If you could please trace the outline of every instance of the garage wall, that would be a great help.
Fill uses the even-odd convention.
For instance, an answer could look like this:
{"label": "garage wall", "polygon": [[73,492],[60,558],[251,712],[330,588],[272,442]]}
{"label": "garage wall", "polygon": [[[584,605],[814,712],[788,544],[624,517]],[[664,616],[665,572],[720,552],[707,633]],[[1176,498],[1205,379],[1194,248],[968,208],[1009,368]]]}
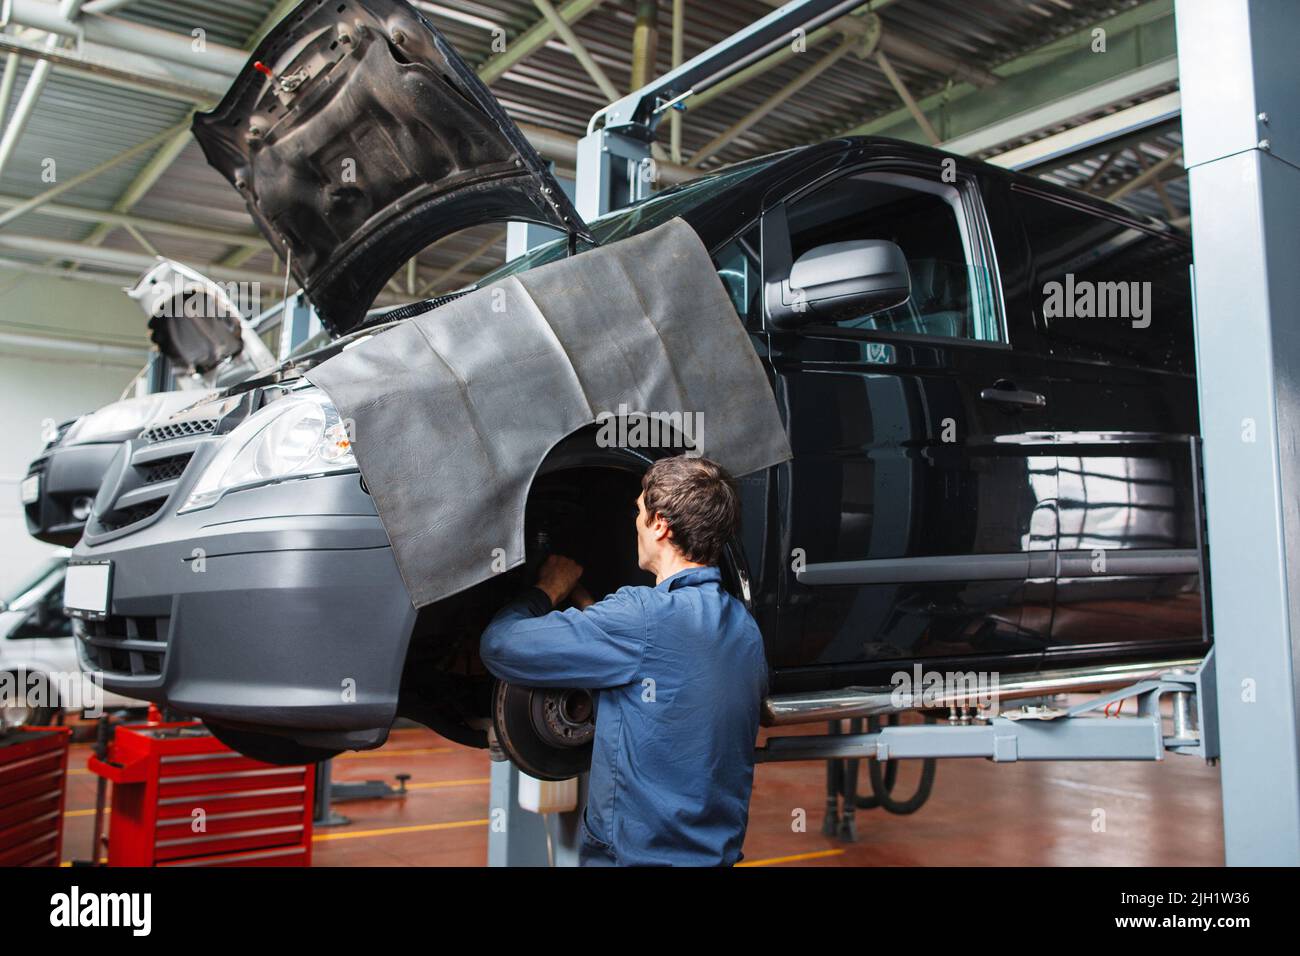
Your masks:
{"label": "garage wall", "polygon": [[[26,532],[19,495],[19,484],[29,464],[42,447],[42,421],[63,421],[116,400],[147,359],[147,334],[143,316],[136,305],[115,287],[74,280],[40,277],[0,269],[0,418],[6,440],[0,443],[0,594],[17,585],[30,567],[57,549],[32,539]],[[43,347],[40,343],[44,337],[55,340]]]}

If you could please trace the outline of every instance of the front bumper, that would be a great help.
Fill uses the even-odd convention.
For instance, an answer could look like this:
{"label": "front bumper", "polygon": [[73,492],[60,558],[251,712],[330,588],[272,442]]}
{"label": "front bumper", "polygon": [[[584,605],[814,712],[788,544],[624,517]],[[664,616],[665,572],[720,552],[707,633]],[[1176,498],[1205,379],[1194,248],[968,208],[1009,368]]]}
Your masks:
{"label": "front bumper", "polygon": [[26,478],[39,481],[37,497],[34,501],[22,503],[28,533],[44,542],[66,547],[74,546],[81,537],[86,519],[74,517],[74,506],[93,501],[111,462],[121,447],[121,442],[103,442],[68,446],[56,445],[47,450],[30,464]]}
{"label": "front bumper", "polygon": [[106,690],[160,703],[201,720],[283,736],[307,745],[348,749],[381,744],[395,716],[403,666],[416,615],[374,508],[356,472],[291,481],[229,493],[211,508],[187,514],[175,514],[216,445],[201,446],[157,514],[130,525],[95,534],[95,520],[71,559],[112,561],[112,591],[107,620],[75,622],[82,667],[103,672]]}

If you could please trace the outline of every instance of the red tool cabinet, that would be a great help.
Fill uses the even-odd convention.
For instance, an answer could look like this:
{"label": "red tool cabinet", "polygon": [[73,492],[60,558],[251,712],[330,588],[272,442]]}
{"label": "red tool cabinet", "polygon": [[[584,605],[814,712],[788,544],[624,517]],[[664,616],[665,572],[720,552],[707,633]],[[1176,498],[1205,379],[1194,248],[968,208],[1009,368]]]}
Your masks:
{"label": "red tool cabinet", "polygon": [[224,746],[198,722],[118,725],[106,760],[90,757],[89,769],[113,782],[109,835],[109,866],[309,866],[311,858],[314,779],[314,766],[275,766],[252,760]]}
{"label": "red tool cabinet", "polygon": [[0,867],[19,866],[58,866],[60,862],[68,749],[71,729],[50,727],[29,729],[0,735]]}

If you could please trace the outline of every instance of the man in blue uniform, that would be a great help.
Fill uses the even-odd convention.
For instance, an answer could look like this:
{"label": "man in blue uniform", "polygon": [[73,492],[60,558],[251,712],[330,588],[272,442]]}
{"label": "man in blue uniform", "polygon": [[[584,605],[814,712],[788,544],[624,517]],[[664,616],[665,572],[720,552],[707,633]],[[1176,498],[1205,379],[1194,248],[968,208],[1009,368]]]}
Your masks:
{"label": "man in blue uniform", "polygon": [[[635,519],[640,567],[656,576],[655,587],[626,587],[593,604],[578,585],[583,568],[568,558],[551,555],[541,569],[537,585],[498,614],[483,636],[480,649],[485,666],[499,679],[523,686],[586,688],[596,691],[597,717],[580,858],[584,865],[732,865],[740,858],[747,822],[761,701],[767,690],[767,667],[760,632],[742,603],[723,590],[718,565],[724,545],[737,533],[740,509],[736,486],[723,469],[708,459],[681,457],[658,460],[644,476]],[[575,608],[554,610],[571,595]]]}

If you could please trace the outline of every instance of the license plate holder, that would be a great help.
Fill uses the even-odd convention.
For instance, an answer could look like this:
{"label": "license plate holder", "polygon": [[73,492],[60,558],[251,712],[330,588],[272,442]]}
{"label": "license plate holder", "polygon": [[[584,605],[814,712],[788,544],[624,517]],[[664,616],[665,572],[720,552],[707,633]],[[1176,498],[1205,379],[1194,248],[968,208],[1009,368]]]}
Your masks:
{"label": "license plate holder", "polygon": [[64,600],[66,614],[86,620],[103,620],[107,618],[111,599],[113,566],[110,560],[83,562],[69,562],[65,584]]}

